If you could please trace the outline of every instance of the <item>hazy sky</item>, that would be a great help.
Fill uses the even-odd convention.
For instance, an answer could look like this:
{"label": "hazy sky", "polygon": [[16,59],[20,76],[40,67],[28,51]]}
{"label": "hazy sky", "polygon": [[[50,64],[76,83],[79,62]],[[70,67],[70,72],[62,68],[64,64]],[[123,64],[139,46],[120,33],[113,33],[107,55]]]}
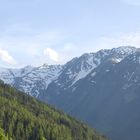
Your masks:
{"label": "hazy sky", "polygon": [[0,0],[0,67],[19,67],[27,65],[34,65],[36,66],[44,64],[42,63],[51,64],[55,64],[64,63],[74,57],[82,54],[86,52],[92,52],[96,51],[100,49],[117,47],[124,45],[130,45],[140,47],[140,0]]}

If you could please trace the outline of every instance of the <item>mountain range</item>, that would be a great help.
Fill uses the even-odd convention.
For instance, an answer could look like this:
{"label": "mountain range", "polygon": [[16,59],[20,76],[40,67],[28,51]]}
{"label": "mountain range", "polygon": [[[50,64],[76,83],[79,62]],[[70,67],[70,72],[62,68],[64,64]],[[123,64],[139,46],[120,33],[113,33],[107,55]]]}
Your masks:
{"label": "mountain range", "polygon": [[140,110],[139,112],[140,99],[140,49],[135,47],[127,46],[122,46],[117,48],[101,50],[95,53],[86,53],[79,57],[75,58],[63,65],[48,65],[44,64],[43,66],[37,67],[28,66],[20,69],[12,69],[0,68],[0,76],[3,81],[30,95],[35,97],[44,102],[46,102],[58,108],[62,109],[66,112],[74,116],[87,122],[87,123],[108,136],[113,140],[140,140],[140,134],[139,132],[140,128]]}

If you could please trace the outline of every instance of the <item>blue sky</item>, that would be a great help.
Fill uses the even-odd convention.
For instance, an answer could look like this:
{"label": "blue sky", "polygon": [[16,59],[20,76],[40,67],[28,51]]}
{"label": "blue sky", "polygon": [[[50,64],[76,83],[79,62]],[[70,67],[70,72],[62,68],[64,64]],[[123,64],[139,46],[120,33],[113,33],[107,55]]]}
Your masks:
{"label": "blue sky", "polygon": [[0,27],[0,67],[21,67],[27,65],[31,65],[38,66],[44,64],[62,64],[74,57],[79,56],[86,52],[94,52],[100,49],[111,48],[115,47],[122,46],[130,45],[138,47],[140,46],[140,0],[73,0],[13,0],[0,0],[0,20],[1,18]]}

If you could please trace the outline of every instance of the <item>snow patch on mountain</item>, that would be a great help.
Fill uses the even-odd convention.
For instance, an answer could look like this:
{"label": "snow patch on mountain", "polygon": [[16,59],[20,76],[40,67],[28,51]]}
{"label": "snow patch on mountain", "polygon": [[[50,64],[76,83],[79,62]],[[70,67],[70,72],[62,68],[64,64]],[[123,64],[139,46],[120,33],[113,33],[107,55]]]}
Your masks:
{"label": "snow patch on mountain", "polygon": [[19,69],[9,69],[1,68],[0,71],[0,76],[2,80],[6,83],[13,85],[18,88],[18,89],[36,97],[38,97],[39,93],[39,90],[47,89],[48,85],[54,80],[57,78],[62,68],[62,66],[60,65],[42,65],[44,66],[37,67],[27,66],[23,68]]}

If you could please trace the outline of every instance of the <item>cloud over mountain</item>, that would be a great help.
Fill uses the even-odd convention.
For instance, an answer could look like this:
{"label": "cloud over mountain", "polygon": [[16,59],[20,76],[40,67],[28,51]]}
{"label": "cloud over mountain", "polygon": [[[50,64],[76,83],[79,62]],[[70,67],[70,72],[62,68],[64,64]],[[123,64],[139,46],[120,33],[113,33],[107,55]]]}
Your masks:
{"label": "cloud over mountain", "polygon": [[1,49],[0,50],[0,58],[2,61],[7,63],[13,65],[17,64],[16,60],[8,53],[8,51]]}

